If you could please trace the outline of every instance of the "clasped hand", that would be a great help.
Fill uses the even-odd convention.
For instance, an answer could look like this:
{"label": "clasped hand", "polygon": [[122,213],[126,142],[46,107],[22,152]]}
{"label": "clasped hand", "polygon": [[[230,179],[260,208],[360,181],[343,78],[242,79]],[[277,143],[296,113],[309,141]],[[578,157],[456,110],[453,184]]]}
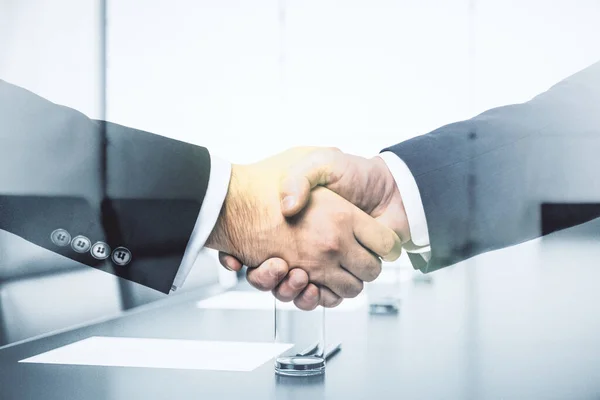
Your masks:
{"label": "clasped hand", "polygon": [[375,280],[381,271],[381,259],[392,262],[400,256],[402,244],[410,239],[403,204],[394,180],[384,162],[378,157],[368,159],[343,153],[335,148],[295,148],[254,164],[233,166],[228,192],[217,223],[207,242],[207,247],[219,250],[220,261],[226,268],[238,271],[244,265],[248,265],[247,280],[259,290],[270,290],[281,301],[293,301],[299,309],[310,310],[317,306],[334,307],[345,298],[355,297],[362,291],[364,282]]}

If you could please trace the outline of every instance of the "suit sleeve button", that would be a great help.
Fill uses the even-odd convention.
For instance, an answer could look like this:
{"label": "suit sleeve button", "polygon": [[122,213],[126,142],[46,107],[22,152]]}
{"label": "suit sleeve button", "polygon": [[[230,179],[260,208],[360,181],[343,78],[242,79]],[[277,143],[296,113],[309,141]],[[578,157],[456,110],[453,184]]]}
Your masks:
{"label": "suit sleeve button", "polygon": [[80,235],[75,237],[74,237],[71,243],[71,246],[73,250],[79,253],[85,253],[89,251],[91,247],[91,242],[87,237]]}
{"label": "suit sleeve button", "polygon": [[68,246],[71,241],[71,236],[66,230],[62,229],[55,229],[51,234],[51,241],[56,245],[62,247]]}
{"label": "suit sleeve button", "polygon": [[116,265],[121,266],[127,265],[131,260],[132,256],[131,252],[126,248],[124,247],[118,247],[113,251],[112,256],[112,260]]}
{"label": "suit sleeve button", "polygon": [[110,256],[111,250],[111,249],[106,243],[102,242],[97,242],[92,246],[91,250],[91,254],[95,259],[102,260],[106,259]]}

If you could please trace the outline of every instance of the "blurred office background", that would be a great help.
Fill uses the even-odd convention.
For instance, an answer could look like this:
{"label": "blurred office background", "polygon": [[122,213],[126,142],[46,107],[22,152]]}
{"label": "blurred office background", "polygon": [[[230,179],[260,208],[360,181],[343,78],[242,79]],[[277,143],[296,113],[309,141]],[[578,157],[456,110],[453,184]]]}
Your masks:
{"label": "blurred office background", "polygon": [[[600,18],[599,0],[419,0],[250,0],[0,0],[0,78],[28,89],[55,102],[78,109],[92,118],[100,118],[208,147],[212,153],[236,163],[253,162],[294,145],[334,146],[370,158],[384,147],[500,105],[526,101],[558,81],[600,59],[597,22]],[[165,298],[151,290],[57,257],[53,262],[39,263],[41,250],[23,241],[9,247],[4,244],[9,234],[0,231],[0,345],[117,314],[123,310]],[[213,284],[231,285],[232,277],[221,270],[212,253],[201,256],[183,290],[199,290]],[[464,283],[468,287],[470,269],[463,269]]]}

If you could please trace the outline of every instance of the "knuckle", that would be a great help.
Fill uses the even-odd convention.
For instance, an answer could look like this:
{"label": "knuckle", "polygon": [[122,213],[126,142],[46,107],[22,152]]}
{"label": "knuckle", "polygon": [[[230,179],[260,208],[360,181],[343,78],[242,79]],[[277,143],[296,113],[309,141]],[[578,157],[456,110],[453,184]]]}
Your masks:
{"label": "knuckle", "polygon": [[264,274],[261,274],[261,271],[255,270],[248,270],[247,277],[248,282],[257,289],[263,291],[267,291],[272,289],[272,286],[269,281],[265,278]]}
{"label": "knuckle", "polygon": [[341,297],[348,298],[353,298],[357,296],[362,292],[364,285],[365,284],[361,281],[357,281],[355,282],[349,283],[343,286],[343,296]]}
{"label": "knuckle", "polygon": [[306,289],[304,293],[294,299],[294,304],[300,309],[308,311],[312,310],[318,306],[320,302],[319,295],[319,289],[313,285],[309,285]]}
{"label": "knuckle", "polygon": [[293,268],[288,274],[286,280],[290,287],[296,291],[301,290],[307,286],[309,282],[309,278],[307,273],[299,268]]}
{"label": "knuckle", "polygon": [[270,289],[264,283],[259,280],[255,279],[256,280],[251,280],[250,283],[253,286],[257,289],[261,291],[267,291]]}
{"label": "knuckle", "polygon": [[271,291],[275,298],[283,302],[289,302],[295,298],[285,293],[285,290],[281,287],[283,286],[279,286]]}
{"label": "knuckle", "polygon": [[289,302],[297,298],[300,292],[294,289],[286,283],[284,283],[272,291],[278,300],[285,302]]}
{"label": "knuckle", "polygon": [[320,244],[323,251],[327,254],[335,254],[339,252],[341,248],[341,238],[334,234],[330,234],[323,236],[320,240]]}
{"label": "knuckle", "polygon": [[269,277],[270,275],[270,280],[276,283],[280,282],[285,278],[288,273],[287,269],[282,268],[274,259],[270,259],[265,266],[268,271]]}
{"label": "knuckle", "polygon": [[320,298],[320,292],[319,288],[315,285],[310,283],[302,294],[302,298],[307,302],[312,303],[317,303],[319,298]]}
{"label": "knuckle", "polygon": [[341,209],[343,210],[339,210],[332,214],[332,221],[337,224],[343,224],[349,221],[351,221],[352,217],[352,213],[350,209]]}

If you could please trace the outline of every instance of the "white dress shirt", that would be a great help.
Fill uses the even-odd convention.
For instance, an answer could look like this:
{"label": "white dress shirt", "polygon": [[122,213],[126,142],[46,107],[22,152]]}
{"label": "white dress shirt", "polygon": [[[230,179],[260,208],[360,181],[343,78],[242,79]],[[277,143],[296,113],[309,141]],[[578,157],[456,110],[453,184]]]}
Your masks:
{"label": "white dress shirt", "polygon": [[[217,221],[219,214],[227,193],[231,171],[231,164],[220,158],[211,155],[211,169],[207,191],[190,239],[184,253],[180,267],[173,283],[172,291],[176,290],[182,286]],[[412,253],[419,253],[427,262],[430,257],[430,249],[429,236],[425,214],[419,190],[414,177],[404,161],[391,152],[384,152],[379,155],[385,162],[395,180],[402,199],[407,216],[411,240],[403,246],[406,251]]]}
{"label": "white dress shirt", "polygon": [[231,174],[231,163],[211,154],[211,166],[209,180],[206,193],[197,219],[189,241],[183,256],[182,261],[172,286],[172,291],[176,290],[182,286],[193,266],[198,255],[203,248],[218,219],[221,209],[227,193]]}
{"label": "white dress shirt", "polygon": [[427,263],[429,261],[431,253],[428,228],[423,205],[418,187],[415,179],[410,170],[403,160],[392,152],[382,152],[378,156],[383,159],[395,180],[398,189],[401,195],[407,217],[411,239],[408,243],[404,244],[403,248],[410,253],[419,253]]}

